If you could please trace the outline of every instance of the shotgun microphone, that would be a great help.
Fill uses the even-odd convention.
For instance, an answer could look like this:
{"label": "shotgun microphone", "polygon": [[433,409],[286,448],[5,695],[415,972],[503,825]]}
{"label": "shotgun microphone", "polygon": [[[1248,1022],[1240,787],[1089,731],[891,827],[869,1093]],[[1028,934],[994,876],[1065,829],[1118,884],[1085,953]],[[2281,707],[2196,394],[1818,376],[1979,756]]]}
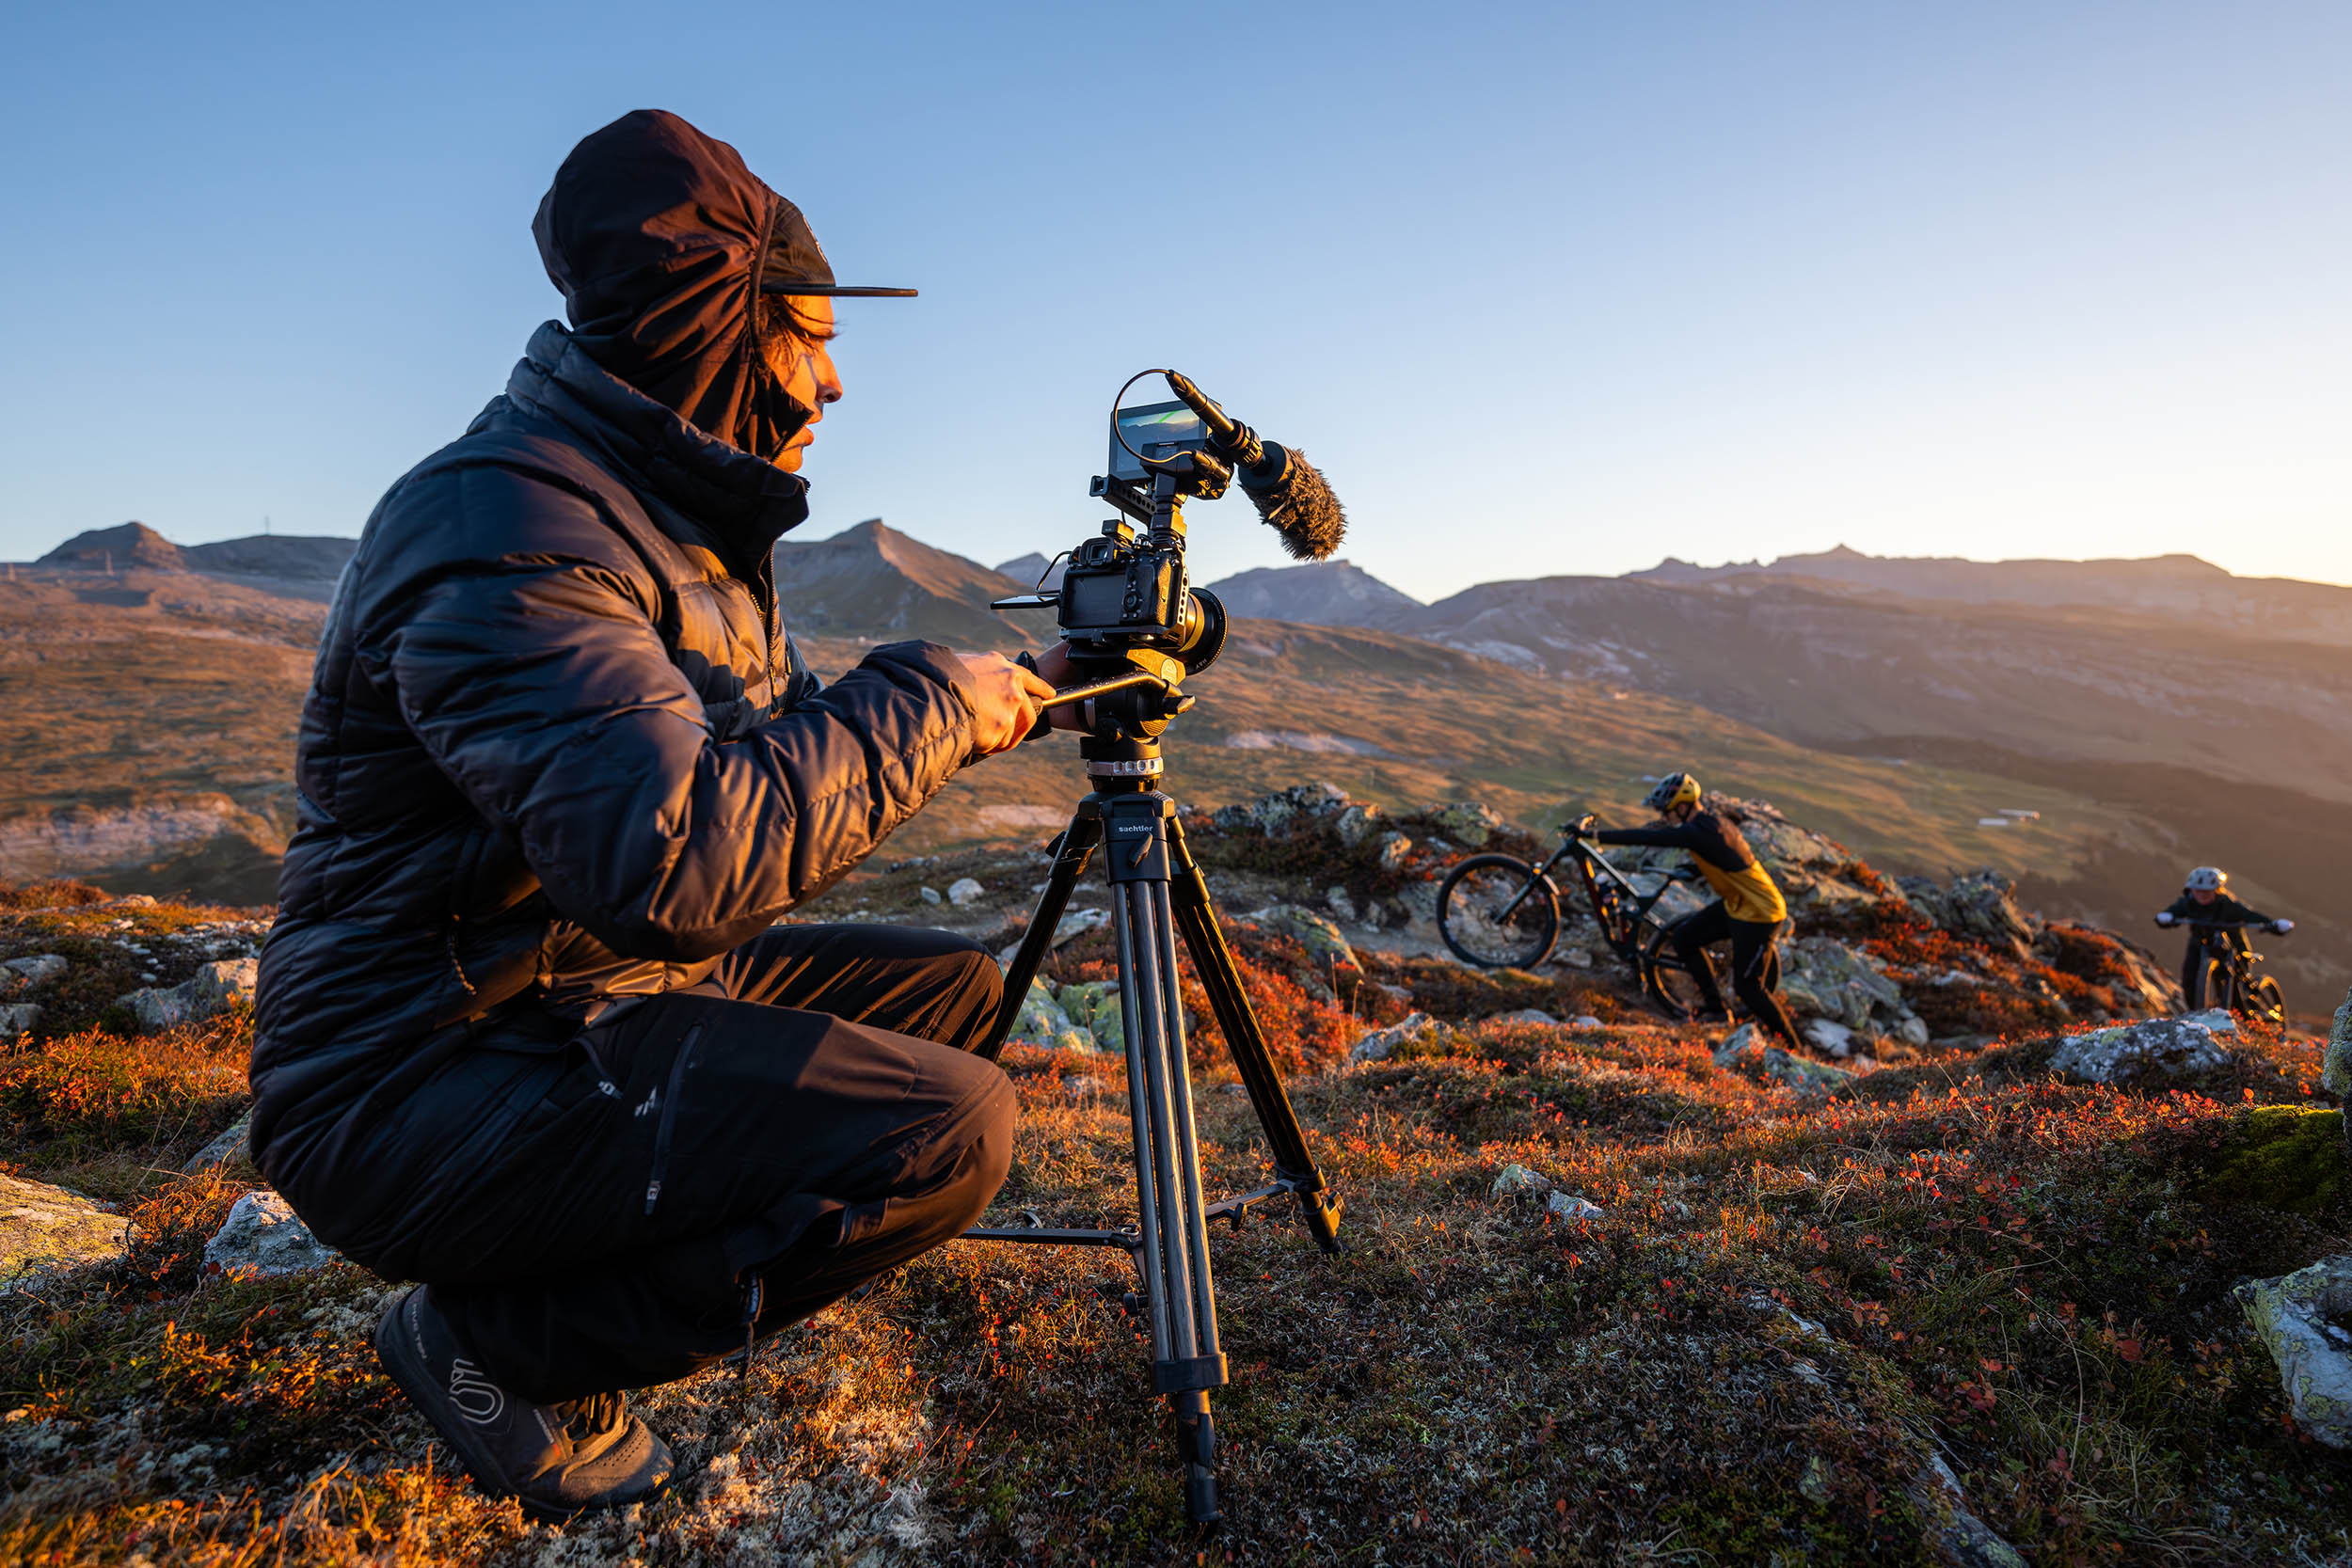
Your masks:
{"label": "shotgun microphone", "polygon": [[1288,554],[1298,560],[1322,560],[1332,554],[1342,543],[1346,524],[1343,509],[1322,474],[1298,451],[1261,438],[1247,425],[1232,419],[1186,377],[1171,370],[1163,372],[1170,388],[1202,420],[1210,453],[1234,465],[1242,486],[1264,522],[1276,530]]}

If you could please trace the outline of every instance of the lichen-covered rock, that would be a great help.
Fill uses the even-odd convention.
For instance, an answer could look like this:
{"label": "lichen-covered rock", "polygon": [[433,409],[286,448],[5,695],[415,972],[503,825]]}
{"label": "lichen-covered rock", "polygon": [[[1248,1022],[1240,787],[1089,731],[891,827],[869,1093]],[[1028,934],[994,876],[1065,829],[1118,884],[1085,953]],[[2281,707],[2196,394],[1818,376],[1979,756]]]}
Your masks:
{"label": "lichen-covered rock", "polygon": [[1429,818],[1452,842],[1473,848],[1481,847],[1508,825],[1503,816],[1481,801],[1466,800],[1450,803],[1430,813]]}
{"label": "lichen-covered rock", "polygon": [[120,1256],[129,1244],[129,1228],[125,1218],[93,1200],[59,1187],[0,1172],[0,1294],[8,1293],[33,1275],[45,1271],[103,1260]]}
{"label": "lichen-covered rock", "polygon": [[1554,1190],[1548,1195],[1546,1201],[1546,1211],[1552,1218],[1564,1222],[1579,1223],[1603,1217],[1606,1211],[1585,1197]]}
{"label": "lichen-covered rock", "polygon": [[1124,1024],[1120,985],[1114,980],[1072,983],[1059,988],[1053,997],[1075,1030],[1090,1036],[1094,1046],[1108,1052],[1124,1053]]}
{"label": "lichen-covered rock", "polygon": [[2215,1037],[2236,1032],[2234,1022],[2225,1013],[2210,1011],[2183,1018],[2160,1019],[2097,1029],[2065,1037],[2052,1056],[2051,1067],[2060,1075],[2075,1082],[2130,1087],[2155,1087],[2191,1079],[2227,1065],[2229,1053]]}
{"label": "lichen-covered rock", "polygon": [[1355,1041],[1349,1052],[1350,1062],[1379,1061],[1389,1059],[1402,1047],[1437,1037],[1444,1033],[1444,1026],[1424,1013],[1415,1012],[1393,1025],[1367,1031]]}
{"label": "lichen-covered rock", "polygon": [[187,980],[174,987],[144,989],[119,998],[116,1005],[128,1012],[137,1033],[155,1033],[182,1024],[204,1022],[253,1000],[257,981],[258,958],[248,958],[205,963]]}
{"label": "lichen-covered rock", "polygon": [[1768,1044],[1753,1022],[1734,1028],[1713,1053],[1713,1065],[1726,1070],[1745,1067],[1803,1095],[1827,1094],[1851,1081],[1852,1074],[1843,1069],[1799,1056],[1779,1046]]}
{"label": "lichen-covered rock", "polygon": [[1057,1002],[1053,991],[1042,979],[1035,979],[1017,1014],[1007,1040],[1043,1049],[1089,1053],[1098,1048],[1090,1032],[1080,1029]]}
{"label": "lichen-covered rock", "polygon": [[952,906],[960,909],[968,908],[976,904],[984,896],[985,891],[984,885],[975,879],[967,877],[955,880],[946,891],[946,900]]}
{"label": "lichen-covered rock", "polygon": [[1332,833],[1344,847],[1353,849],[1378,830],[1385,815],[1378,805],[1369,802],[1351,802],[1338,813],[1332,822]]}
{"label": "lichen-covered rock", "polygon": [[1376,863],[1381,870],[1391,872],[1402,870],[1408,862],[1414,847],[1414,841],[1408,836],[1400,832],[1391,832],[1382,835],[1378,843]]}
{"label": "lichen-covered rock", "polygon": [[2352,1333],[2344,1325],[2352,1316],[2352,1256],[2335,1256],[2280,1277],[2241,1283],[2234,1293],[2253,1328],[2274,1358],[2295,1421],[2314,1439],[2335,1449],[2352,1448]]}
{"label": "lichen-covered rock", "polygon": [[1309,957],[1320,967],[1359,968],[1356,955],[1338,927],[1324,916],[1295,905],[1274,905],[1249,916],[1267,930],[1286,935],[1298,942]]}
{"label": "lichen-covered rock", "polygon": [[1509,1024],[1529,1024],[1557,1026],[1560,1021],[1542,1009],[1527,1007],[1496,1016],[1491,1022]]}
{"label": "lichen-covered rock", "polygon": [[2336,1009],[2326,1054],[2322,1079],[2323,1086],[2341,1100],[2352,1098],[2352,992],[2347,992],[2346,1001]]}
{"label": "lichen-covered rock", "polygon": [[1856,1036],[1851,1028],[1839,1022],[1820,1016],[1808,1021],[1799,1028],[1806,1042],[1833,1056],[1843,1057],[1852,1054],[1857,1045]]}
{"label": "lichen-covered rock", "polygon": [[1328,783],[1311,782],[1263,796],[1248,803],[1224,806],[1212,815],[1213,825],[1228,832],[1272,832],[1300,816],[1314,817],[1336,816],[1351,804],[1344,791]]}
{"label": "lichen-covered rock", "polygon": [[266,1188],[247,1193],[235,1201],[224,1224],[205,1246],[206,1269],[267,1275],[286,1275],[321,1267],[337,1259],[340,1254],[318,1240],[281,1196]]}
{"label": "lichen-covered rock", "polygon": [[1057,949],[1089,931],[1108,926],[1111,922],[1110,911],[1099,908],[1075,908],[1065,911],[1057,923],[1051,945]]}
{"label": "lichen-covered rock", "polygon": [[0,1004],[0,1039],[11,1040],[36,1027],[43,1010],[39,1005],[28,1003]]}

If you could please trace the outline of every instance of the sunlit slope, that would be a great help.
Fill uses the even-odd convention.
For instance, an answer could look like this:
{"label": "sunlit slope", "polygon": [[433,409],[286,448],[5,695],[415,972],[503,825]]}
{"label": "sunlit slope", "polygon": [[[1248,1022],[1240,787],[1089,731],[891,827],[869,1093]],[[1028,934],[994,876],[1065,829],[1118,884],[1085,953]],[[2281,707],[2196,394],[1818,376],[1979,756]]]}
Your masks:
{"label": "sunlit slope", "polygon": [[[1540,675],[1405,637],[1371,631],[1237,621],[1224,657],[1186,686],[1201,702],[1168,732],[1169,787],[1188,800],[1214,805],[1306,779],[1327,779],[1359,796],[1402,805],[1456,797],[1480,798],[1525,824],[1552,824],[1580,808],[1633,820],[1645,775],[1688,766],[1724,788],[1774,800],[1879,862],[1923,869],[1994,864],[2016,874],[2064,866],[2091,852],[2095,833],[2087,799],[2048,784],[2024,784],[1956,768],[1889,762],[1812,751],[1679,700]],[[1073,741],[1065,736],[974,769],[905,833],[910,842],[938,845],[1016,824],[1024,808],[1066,808],[1085,788]],[[2042,813],[2029,829],[1986,829],[1978,822],[2004,806]],[[820,668],[854,663],[859,647],[828,642],[811,645]]]}

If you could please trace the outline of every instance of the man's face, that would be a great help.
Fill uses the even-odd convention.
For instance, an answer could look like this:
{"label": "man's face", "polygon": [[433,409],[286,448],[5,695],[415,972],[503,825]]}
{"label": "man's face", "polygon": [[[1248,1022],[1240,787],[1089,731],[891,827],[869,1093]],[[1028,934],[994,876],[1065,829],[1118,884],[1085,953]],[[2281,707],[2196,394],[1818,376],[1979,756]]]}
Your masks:
{"label": "man's face", "polygon": [[2216,890],[2200,888],[2191,890],[2191,896],[2194,902],[2201,906],[2210,906],[2217,896]]}
{"label": "man's face", "polygon": [[828,346],[834,322],[833,300],[826,296],[788,296],[797,317],[808,329],[808,338],[771,336],[766,345],[768,364],[791,397],[814,412],[773,462],[785,471],[798,473],[804,451],[815,439],[815,430],[827,406],[843,397],[843,388]]}

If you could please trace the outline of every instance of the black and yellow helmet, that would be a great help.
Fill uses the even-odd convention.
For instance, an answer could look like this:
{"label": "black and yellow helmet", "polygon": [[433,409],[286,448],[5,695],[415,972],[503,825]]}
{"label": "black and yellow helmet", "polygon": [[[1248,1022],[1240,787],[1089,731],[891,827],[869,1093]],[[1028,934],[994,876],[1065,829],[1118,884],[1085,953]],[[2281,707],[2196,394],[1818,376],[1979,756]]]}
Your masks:
{"label": "black and yellow helmet", "polygon": [[1645,804],[1648,809],[1662,813],[1683,804],[1694,804],[1700,801],[1703,792],[1699,782],[1689,772],[1676,771],[1661,779],[1645,798]]}

